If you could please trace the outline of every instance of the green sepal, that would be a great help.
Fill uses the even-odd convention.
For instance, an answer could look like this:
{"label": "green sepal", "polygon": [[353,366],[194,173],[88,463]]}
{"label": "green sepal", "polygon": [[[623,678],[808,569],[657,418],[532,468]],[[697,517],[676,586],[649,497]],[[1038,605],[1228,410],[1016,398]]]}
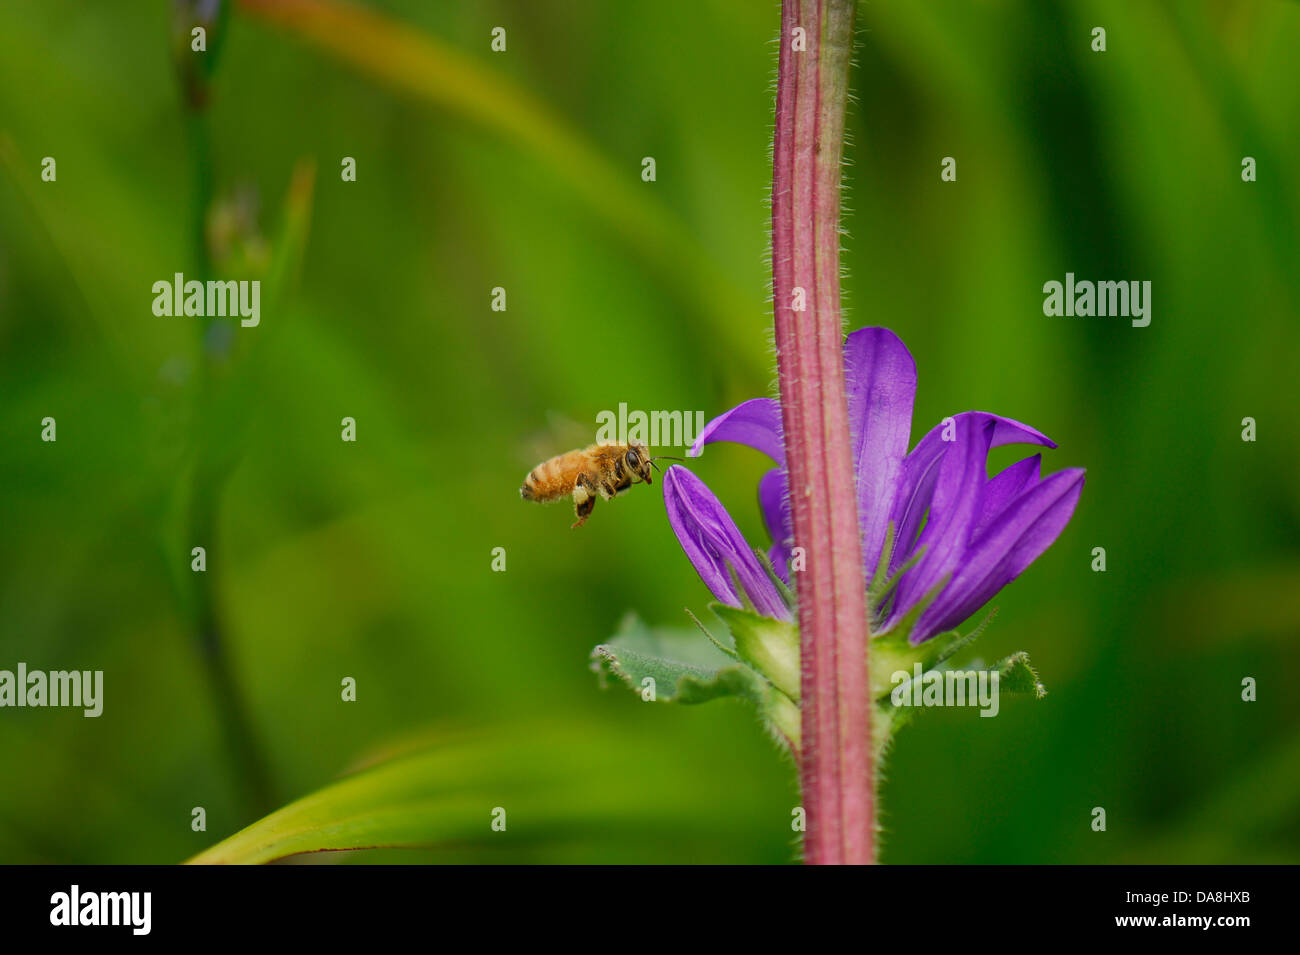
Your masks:
{"label": "green sepal", "polygon": [[891,680],[892,674],[900,670],[914,673],[914,664],[920,662],[924,672],[939,666],[974,642],[986,629],[996,613],[995,609],[973,630],[964,635],[955,630],[936,635],[917,646],[912,646],[906,637],[913,627],[907,620],[887,634],[872,638],[870,645],[870,672],[872,676],[871,692],[875,699],[888,698],[895,685]]}
{"label": "green sepal", "polygon": [[878,605],[881,598],[889,589],[889,580],[887,576],[888,564],[891,559],[895,532],[895,525],[892,520],[887,523],[886,537],[878,560],[877,567],[869,582],[867,594],[869,608],[874,611]]}
{"label": "green sepal", "polygon": [[[905,573],[916,565],[924,555],[927,545],[919,546],[891,576],[887,576],[888,566],[891,559],[895,529],[894,523],[890,521],[887,527],[886,537],[877,568],[871,579],[867,592],[868,605],[873,614],[879,609],[885,596],[891,592]],[[934,597],[929,595],[923,603],[927,604]]]}
{"label": "green sepal", "polygon": [[734,642],[729,633],[724,635],[728,640],[720,639],[707,629],[697,616],[688,608],[684,608],[685,612],[695,625],[713,645],[730,659],[738,660],[739,657],[734,647]]}
{"label": "green sepal", "polygon": [[784,694],[797,703],[800,699],[800,636],[796,624],[762,616],[754,612],[715,602],[709,607],[727,626],[734,641],[736,653]]}
{"label": "green sepal", "polygon": [[[876,702],[878,723],[886,718],[882,715],[893,712],[887,727],[890,735],[910,718],[913,707],[895,707],[891,700],[893,689],[906,687],[915,677],[915,665],[920,662],[923,674],[936,670],[945,671],[952,668],[946,662],[960,651],[971,645],[986,629],[996,613],[996,607],[971,631],[964,635],[954,631],[939,634],[915,647],[911,646],[905,635],[911,627],[900,627],[881,637],[873,638],[870,645],[871,691]],[[1026,694],[1041,700],[1047,693],[1025,651],[1019,651],[1001,660],[990,668],[977,658],[959,669],[966,670],[990,670],[998,673],[999,692]],[[892,678],[899,670],[908,673],[910,677],[901,684],[895,684]]]}
{"label": "green sepal", "polygon": [[989,613],[982,622],[966,635],[962,635],[955,631],[951,631],[937,636],[927,643],[935,643],[938,649],[938,653],[933,662],[936,666],[943,663],[958,652],[974,642],[987,628],[996,614],[996,607]]}
{"label": "green sepal", "polygon": [[[905,658],[910,662],[915,660],[932,661],[936,652],[933,647],[938,637],[931,638],[917,647],[912,647],[909,638],[921,616],[940,594],[950,581],[952,574],[947,574],[933,587],[892,627],[888,633],[872,639],[872,644]],[[873,680],[873,689],[877,681]]]}
{"label": "green sepal", "polygon": [[1000,691],[1019,694],[1030,694],[1036,699],[1045,698],[1047,692],[1036,671],[1029,662],[1029,654],[1024,651],[1018,651],[999,661],[993,668],[1000,674],[999,681]]}
{"label": "green sepal", "polygon": [[776,588],[787,608],[794,614],[797,610],[797,596],[789,585],[777,574],[769,556],[764,552],[758,549],[754,549],[753,553],[770,580]]}

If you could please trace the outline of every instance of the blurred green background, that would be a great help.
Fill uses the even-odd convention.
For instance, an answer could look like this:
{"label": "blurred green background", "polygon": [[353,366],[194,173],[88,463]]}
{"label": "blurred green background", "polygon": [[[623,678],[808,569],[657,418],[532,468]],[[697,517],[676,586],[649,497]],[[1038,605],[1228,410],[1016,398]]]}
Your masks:
{"label": "blurred green background", "polygon": [[[191,856],[278,806],[329,783],[368,752],[414,734],[471,740],[446,780],[483,821],[434,848],[328,855],[329,861],[791,861],[794,773],[741,703],[649,707],[621,688],[600,690],[586,658],[628,609],[675,627],[709,600],[666,524],[658,485],[604,505],[576,532],[568,505],[524,505],[517,489],[559,417],[591,427],[602,408],[701,409],[707,418],[773,386],[765,228],[778,4],[729,0],[596,3],[387,0],[358,7],[264,0],[233,5],[198,60],[171,3],[13,0],[0,12],[0,667],[104,669],[104,716],[52,709],[0,710],[0,862],[174,862]],[[975,407],[1021,418],[1060,442],[1044,468],[1088,467],[1082,504],[1057,544],[994,602],[1001,610],[976,649],[985,660],[1026,648],[1050,691],[1044,702],[1008,699],[994,721],[967,710],[928,712],[898,737],[882,792],[885,862],[1300,862],[1300,664],[1300,239],[1300,3],[879,0],[861,4],[846,178],[846,301],[849,327],[887,323],[910,345],[920,370],[914,439],[945,415]],[[263,278],[261,327],[153,316],[151,284],[173,275]],[[1152,281],[1152,323],[1044,317],[1041,286],[1065,276]],[[753,489],[767,463],[746,449],[719,444],[693,464],[755,542],[764,541]],[[572,818],[561,824],[537,808],[556,793],[514,769],[520,752],[556,768]],[[194,545],[208,547],[208,574],[189,572]],[[507,833],[487,830],[495,805],[511,812]],[[957,158],[958,182],[939,181],[943,156]],[[1241,181],[1242,156],[1258,160],[1258,182]],[[343,416],[357,419],[356,444],[339,440]],[[57,443],[39,440],[44,416],[57,418]],[[356,157],[357,182],[340,180],[341,157]],[[1091,831],[1092,807],[1106,807],[1108,832]],[[40,181],[43,156],[57,159],[57,182]],[[340,680],[357,679],[357,702],[340,701]],[[1107,52],[1091,51],[1092,27],[1107,28]],[[1245,676],[1258,680],[1258,702],[1240,701]],[[494,26],[507,28],[506,52],[489,50]],[[656,157],[657,181],[640,180],[643,156]],[[492,548],[506,548],[507,572],[491,572]],[[1244,416],[1257,419],[1257,442],[1240,440]],[[194,806],[207,809],[207,832],[191,831]],[[1089,569],[1096,546],[1107,548],[1107,572]],[[495,286],[507,289],[507,311],[488,307]]]}

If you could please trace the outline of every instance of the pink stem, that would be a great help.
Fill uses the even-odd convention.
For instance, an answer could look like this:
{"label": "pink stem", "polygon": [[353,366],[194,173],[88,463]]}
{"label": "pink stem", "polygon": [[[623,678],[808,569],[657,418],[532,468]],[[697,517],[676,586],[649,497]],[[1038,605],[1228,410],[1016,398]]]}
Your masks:
{"label": "pink stem", "polygon": [[[840,173],[855,0],[783,0],[776,116],[772,204],[775,331],[795,544],[803,546],[807,569],[796,575],[801,635],[802,741],[800,775],[807,820],[804,855],[809,864],[862,864],[874,862],[874,792],[868,704],[865,591],[843,365],[839,283],[839,211]],[[803,289],[804,310],[795,311],[795,289]],[[796,27],[804,30],[803,50],[796,49]]]}

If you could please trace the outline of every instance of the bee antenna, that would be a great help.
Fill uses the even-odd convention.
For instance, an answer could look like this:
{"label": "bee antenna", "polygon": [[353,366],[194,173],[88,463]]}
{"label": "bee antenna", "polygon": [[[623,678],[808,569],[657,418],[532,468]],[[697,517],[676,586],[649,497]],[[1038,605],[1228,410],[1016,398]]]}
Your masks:
{"label": "bee antenna", "polygon": [[678,461],[684,463],[684,458],[664,455],[657,455],[650,459],[652,462],[656,460],[663,459]]}

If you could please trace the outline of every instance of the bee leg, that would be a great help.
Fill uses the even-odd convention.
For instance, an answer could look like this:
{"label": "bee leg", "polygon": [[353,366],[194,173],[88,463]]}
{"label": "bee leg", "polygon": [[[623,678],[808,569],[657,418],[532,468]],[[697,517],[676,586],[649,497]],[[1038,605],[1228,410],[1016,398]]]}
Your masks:
{"label": "bee leg", "polygon": [[576,521],[570,528],[576,528],[582,525],[590,515],[594,508],[597,497],[595,486],[586,475],[582,474],[577,479],[573,494],[575,509]]}
{"label": "bee leg", "polygon": [[585,523],[594,508],[597,498],[590,496],[585,497],[580,504],[577,501],[579,495],[575,494],[575,513],[578,519],[571,525],[571,529],[579,527]]}

